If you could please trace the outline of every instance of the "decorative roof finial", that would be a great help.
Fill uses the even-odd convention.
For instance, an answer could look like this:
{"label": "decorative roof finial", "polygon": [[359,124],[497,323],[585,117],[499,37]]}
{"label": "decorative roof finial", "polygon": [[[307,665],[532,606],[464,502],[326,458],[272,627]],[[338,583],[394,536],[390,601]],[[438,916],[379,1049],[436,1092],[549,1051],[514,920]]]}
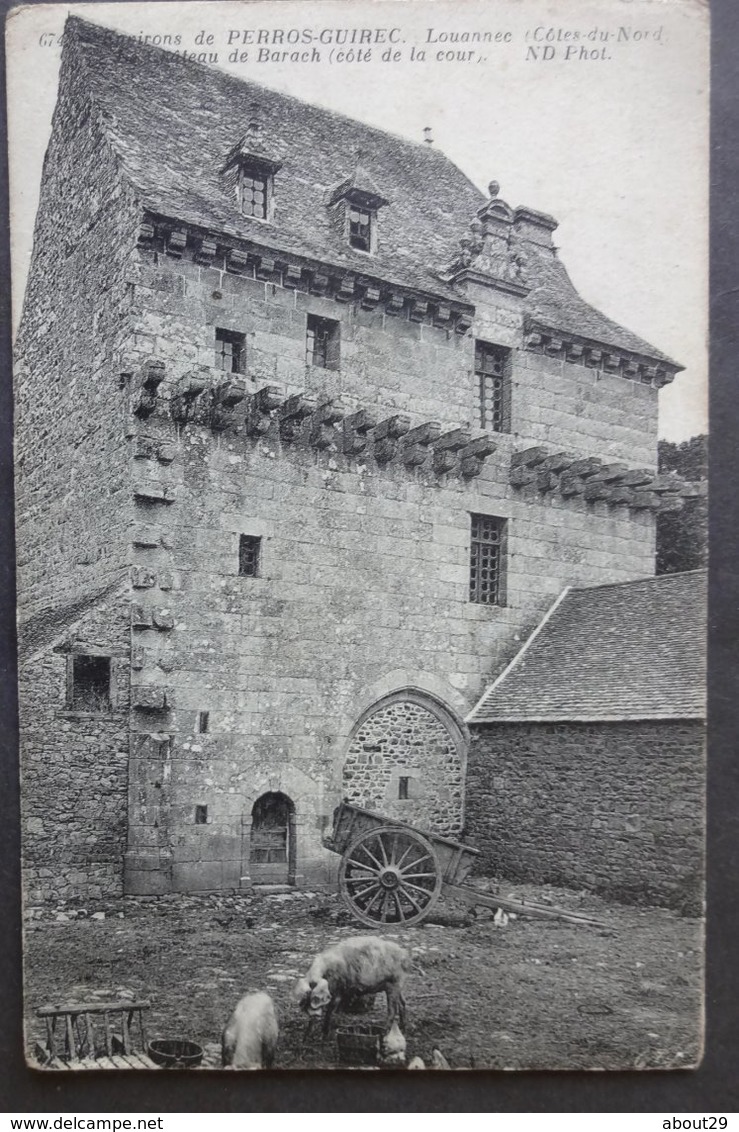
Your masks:
{"label": "decorative roof finial", "polygon": [[432,133],[432,128],[429,126],[423,128],[424,142],[431,147],[434,143]]}
{"label": "decorative roof finial", "polygon": [[492,179],[488,186],[488,192],[491,199],[497,198],[500,190],[500,186],[498,182]]}

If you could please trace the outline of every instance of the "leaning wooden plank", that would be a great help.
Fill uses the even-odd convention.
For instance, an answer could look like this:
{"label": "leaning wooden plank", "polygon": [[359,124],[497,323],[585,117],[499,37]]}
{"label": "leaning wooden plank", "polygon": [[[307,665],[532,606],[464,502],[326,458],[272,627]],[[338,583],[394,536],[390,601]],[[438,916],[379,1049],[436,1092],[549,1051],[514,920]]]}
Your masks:
{"label": "leaning wooden plank", "polygon": [[67,1057],[71,1060],[75,1060],[77,1055],[72,1015],[68,1012],[65,1017],[66,1029]]}
{"label": "leaning wooden plank", "polygon": [[55,1020],[53,1020],[49,1017],[46,1017],[47,1044],[49,1056],[52,1060],[55,1056]]}
{"label": "leaning wooden plank", "polygon": [[98,1070],[100,1067],[96,1059],[90,1056],[80,1059],[79,1068],[86,1070]]}
{"label": "leaning wooden plank", "polygon": [[612,930],[612,925],[600,920],[553,906],[545,906],[520,902],[504,897],[480,891],[468,886],[459,886],[447,884],[446,887],[451,895],[470,905],[477,904],[510,912],[520,915],[543,919],[554,919],[566,922]]}
{"label": "leaning wooden plank", "polygon": [[33,1054],[37,1062],[42,1066],[46,1066],[51,1059],[48,1047],[42,1045],[37,1041],[35,1041],[33,1049]]}

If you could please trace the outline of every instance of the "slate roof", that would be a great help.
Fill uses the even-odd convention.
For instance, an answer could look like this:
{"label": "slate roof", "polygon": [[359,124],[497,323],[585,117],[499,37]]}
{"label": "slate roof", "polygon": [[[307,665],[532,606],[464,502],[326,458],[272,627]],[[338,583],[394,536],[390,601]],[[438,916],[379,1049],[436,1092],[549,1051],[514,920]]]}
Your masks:
{"label": "slate roof", "polygon": [[664,362],[676,370],[684,369],[679,364],[632,332],[608,318],[581,298],[560,258],[549,256],[532,244],[528,253],[529,260],[528,267],[535,284],[524,301],[528,320],[539,328],[574,334],[595,343],[631,351],[636,354]]}
{"label": "slate roof", "polygon": [[468,717],[467,723],[597,721],[704,718],[705,700],[706,572],[700,570],[616,584],[565,590],[509,666],[488,689]]}
{"label": "slate roof", "polygon": [[[341,268],[352,269],[436,296],[465,302],[465,295],[436,274],[459,253],[459,242],[486,197],[440,150],[410,141],[276,91],[70,16],[65,27],[64,50],[83,71],[94,100],[102,112],[106,131],[145,207],[157,215]],[[663,354],[580,299],[559,259],[530,243],[533,289],[524,304],[529,314],[545,324],[654,359],[671,361]],[[221,174],[226,159],[256,116],[272,157],[283,163],[275,179],[276,210],[273,225],[243,215]],[[381,208],[378,250],[371,258],[350,248],[332,226],[327,203],[335,186],[356,175],[357,166],[389,203]]]}

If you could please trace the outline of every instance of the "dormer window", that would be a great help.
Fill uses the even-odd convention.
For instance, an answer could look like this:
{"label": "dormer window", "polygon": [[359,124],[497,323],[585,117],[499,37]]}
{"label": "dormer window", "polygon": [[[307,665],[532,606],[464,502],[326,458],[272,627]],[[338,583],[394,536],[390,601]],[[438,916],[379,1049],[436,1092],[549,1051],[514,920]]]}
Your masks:
{"label": "dormer window", "polygon": [[247,216],[265,220],[269,219],[271,202],[273,193],[273,176],[266,168],[253,165],[243,164],[240,171],[239,186],[240,209]]}
{"label": "dormer window", "polygon": [[354,174],[334,187],[329,196],[328,203],[333,213],[335,231],[342,236],[351,249],[367,254],[372,254],[377,250],[378,240],[378,210],[390,202],[377,189],[364,169],[358,164]]}
{"label": "dormer window", "polygon": [[349,206],[349,243],[355,249],[371,253],[372,248],[373,222],[376,216],[372,211],[355,206]]}
{"label": "dormer window", "polygon": [[274,209],[274,179],[281,166],[280,156],[272,151],[260,121],[259,107],[255,104],[252,108],[252,117],[245,134],[227,155],[222,171],[224,181],[231,191],[235,192],[240,213],[248,217],[265,221],[272,221]]}

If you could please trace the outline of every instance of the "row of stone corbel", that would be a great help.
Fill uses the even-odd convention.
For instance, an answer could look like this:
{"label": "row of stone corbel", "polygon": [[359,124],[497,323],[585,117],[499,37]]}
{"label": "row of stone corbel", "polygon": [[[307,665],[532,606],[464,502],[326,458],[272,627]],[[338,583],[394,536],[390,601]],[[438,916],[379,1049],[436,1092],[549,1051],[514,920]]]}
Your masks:
{"label": "row of stone corbel", "polygon": [[567,338],[562,335],[531,329],[525,334],[524,343],[527,350],[618,375],[637,382],[659,388],[672,381],[677,371],[676,367],[661,366],[655,363],[589,343],[574,337]]}
{"label": "row of stone corbel", "polygon": [[411,428],[411,417],[401,412],[378,421],[376,412],[366,409],[350,412],[337,400],[320,401],[311,395],[297,394],[284,400],[274,387],[266,387],[253,396],[247,413],[246,428],[251,435],[263,435],[270,427],[272,414],[276,414],[281,439],[288,443],[297,441],[303,434],[303,422],[308,419],[307,442],[317,449],[339,448],[346,456],[359,457],[366,453],[371,437],[373,457],[376,463],[384,465],[395,459],[411,469],[428,463],[439,476],[455,470],[466,479],[480,475],[485,460],[496,448],[495,442],[486,434],[473,438],[470,429],[458,428],[444,432],[439,422],[429,421]]}
{"label": "row of stone corbel", "polygon": [[657,512],[676,511],[682,508],[684,499],[705,494],[705,483],[688,483],[674,474],[659,474],[649,469],[630,469],[622,463],[607,463],[596,457],[581,458],[562,452],[552,453],[542,447],[533,447],[512,454],[509,476],[509,481],[516,489],[532,485],[542,494],[557,492],[564,497],[582,496],[587,502],[604,501],[610,505]]}
{"label": "row of stone corbel", "polygon": [[[472,326],[472,308],[411,294],[398,288],[365,278],[353,272],[340,273],[288,261],[281,254],[219,246],[215,238],[192,233],[183,227],[163,233],[164,249],[171,258],[182,258],[189,246],[194,262],[211,267],[220,251],[224,256],[225,269],[231,274],[241,275],[253,273],[255,278],[277,284],[287,289],[298,290],[346,303],[357,302],[363,310],[372,310],[381,307],[390,315],[405,315],[412,321],[431,323],[439,328],[450,329],[463,336]],[[157,234],[154,225],[145,223],[139,229],[139,243],[144,246],[153,244]]]}
{"label": "row of stone corbel", "polygon": [[[455,470],[466,479],[480,475],[485,460],[497,447],[488,433],[474,437],[468,428],[457,428],[443,433],[440,422],[429,421],[412,428],[410,415],[400,413],[379,421],[375,412],[367,409],[351,412],[336,399],[322,401],[315,396],[302,393],[284,397],[278,387],[268,385],[253,393],[248,393],[242,378],[234,377],[209,387],[213,374],[209,367],[196,367],[177,382],[170,401],[170,416],[179,423],[196,420],[219,432],[236,423],[235,408],[246,401],[244,424],[247,434],[256,438],[265,436],[276,421],[282,443],[288,444],[302,441],[319,450],[334,448],[354,458],[365,453],[372,437],[374,460],[385,465],[395,458],[411,469],[428,463],[438,475]],[[133,392],[133,412],[144,420],[157,409],[157,391],[165,376],[164,363],[150,359],[143,368]],[[142,489],[141,498],[164,503],[174,501],[172,489],[151,485]],[[157,448],[156,457],[166,464],[172,455],[170,445]]]}
{"label": "row of stone corbel", "polygon": [[[178,382],[170,401],[170,411],[174,420],[184,424],[193,417],[196,403],[202,398],[199,408],[199,419],[216,431],[223,431],[233,422],[232,411],[244,400],[246,393],[244,382],[234,378],[213,383],[211,367],[201,366],[191,371]],[[164,362],[158,359],[149,359],[138,373],[136,383],[132,391],[132,413],[140,419],[145,420],[161,407],[159,400],[159,388],[164,380],[166,371]]]}

